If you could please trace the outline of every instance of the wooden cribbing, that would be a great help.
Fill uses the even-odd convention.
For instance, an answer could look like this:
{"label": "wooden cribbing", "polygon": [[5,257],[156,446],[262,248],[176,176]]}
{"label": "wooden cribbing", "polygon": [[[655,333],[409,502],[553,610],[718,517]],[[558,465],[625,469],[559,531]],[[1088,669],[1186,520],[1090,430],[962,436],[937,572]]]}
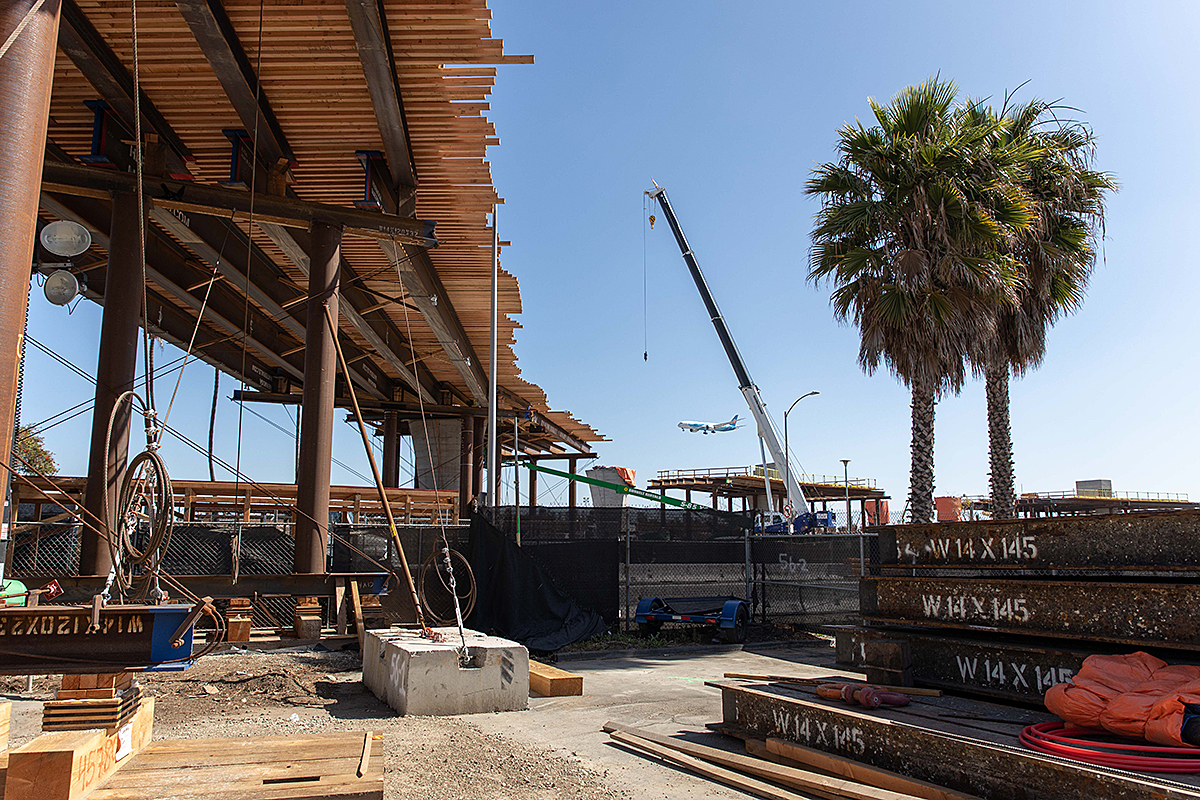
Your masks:
{"label": "wooden cribbing", "polygon": [[128,723],[111,733],[97,730],[44,733],[25,745],[10,752],[4,792],[4,800],[79,800],[112,774],[125,759],[141,751],[152,740],[154,697],[145,697]]}
{"label": "wooden cribbing", "polygon": [[967,794],[856,761],[777,738],[771,738],[762,743],[757,740],[746,740],[747,753],[761,747],[769,753],[795,763],[865,784],[911,795],[926,800],[979,800],[976,796]]}
{"label": "wooden cribbing", "polygon": [[[761,797],[776,798],[794,798],[799,796],[791,792],[781,792],[778,788],[746,777],[738,772],[763,778],[803,792],[832,800],[911,800],[913,795],[856,783],[840,778],[773,763],[756,758],[664,736],[609,721],[603,728],[616,740],[639,747],[706,776]],[[722,777],[695,770],[692,764],[685,763],[677,758],[681,753],[691,761],[709,762],[704,766],[715,765]]]}
{"label": "wooden cribbing", "polygon": [[583,692],[583,677],[537,661],[529,659],[529,684],[530,690],[544,697],[571,696],[581,696]]}
{"label": "wooden cribbing", "polygon": [[811,678],[725,672],[724,677],[734,679],[760,681],[808,686],[814,686],[831,683],[842,684],[848,683],[874,686],[879,689],[916,696],[942,697],[942,690],[903,686],[870,684],[860,679],[841,676],[830,676]]}
{"label": "wooden cribbing", "polygon": [[0,750],[7,750],[9,741],[9,737],[12,703],[3,701],[0,705]]}

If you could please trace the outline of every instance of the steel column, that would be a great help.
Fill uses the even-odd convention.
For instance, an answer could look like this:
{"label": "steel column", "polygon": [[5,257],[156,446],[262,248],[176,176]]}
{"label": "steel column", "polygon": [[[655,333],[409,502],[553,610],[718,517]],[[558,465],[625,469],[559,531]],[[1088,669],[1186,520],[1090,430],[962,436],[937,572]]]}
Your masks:
{"label": "steel column", "polygon": [[[30,14],[36,0],[14,0],[0,5],[0,31],[13,31],[28,17],[27,25],[0,60],[0,141],[5,156],[0,160],[0,386],[5,387],[0,393],[0,451],[9,464],[16,406],[16,393],[37,220],[39,194],[58,35],[60,0],[47,0],[38,12]],[[0,469],[0,496],[8,498],[9,471]]]}
{"label": "steel column", "polygon": [[297,516],[294,568],[297,573],[319,574],[326,571],[326,530],[328,525],[336,369],[336,350],[332,332],[326,319],[326,309],[337,324],[341,227],[315,221],[312,226],[305,360],[297,505],[300,512]]}
{"label": "steel column", "polygon": [[483,479],[483,470],[485,458],[485,445],[486,423],[485,418],[473,421],[472,454],[472,476],[471,485],[476,496],[484,492]]}
{"label": "steel column", "polygon": [[[97,379],[85,500],[86,509],[112,527],[115,523],[117,498],[128,454],[131,404],[124,402],[113,420],[111,441],[109,437],[109,424],[118,395],[133,388],[137,366],[138,336],[142,314],[143,285],[139,238],[138,204],[136,194],[113,194],[109,259],[106,280],[97,369]],[[106,542],[93,532],[85,529],[80,545],[80,573],[87,575],[106,575],[111,566],[111,556]]]}
{"label": "steel column", "polygon": [[473,454],[475,421],[473,416],[463,415],[460,437],[460,450],[459,497],[458,501],[460,517],[465,515],[474,494],[473,470]]}
{"label": "steel column", "polygon": [[399,450],[398,417],[397,412],[387,410],[384,414],[383,441],[383,458],[382,479],[385,487],[395,488],[399,486]]}

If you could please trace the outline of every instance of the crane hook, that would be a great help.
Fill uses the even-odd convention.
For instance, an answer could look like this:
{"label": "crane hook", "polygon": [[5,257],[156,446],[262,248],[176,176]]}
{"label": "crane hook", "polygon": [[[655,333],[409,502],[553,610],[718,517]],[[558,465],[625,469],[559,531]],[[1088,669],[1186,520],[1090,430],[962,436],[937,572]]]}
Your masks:
{"label": "crane hook", "polygon": [[649,223],[651,230],[653,230],[655,222],[656,222],[656,218],[654,214],[649,215]]}

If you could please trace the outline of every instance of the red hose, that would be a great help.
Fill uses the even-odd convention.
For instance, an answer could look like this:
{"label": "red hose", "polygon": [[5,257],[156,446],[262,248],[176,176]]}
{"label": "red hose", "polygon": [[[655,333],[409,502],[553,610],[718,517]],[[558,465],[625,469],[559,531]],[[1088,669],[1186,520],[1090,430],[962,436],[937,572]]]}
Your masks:
{"label": "red hose", "polygon": [[[1191,774],[1200,773],[1200,748],[1184,747],[1154,746],[1105,740],[1106,734],[1069,726],[1059,720],[1027,726],[1020,734],[1020,741],[1031,750],[1092,764],[1134,771]],[[1154,753],[1160,755],[1139,755],[1144,753]]]}

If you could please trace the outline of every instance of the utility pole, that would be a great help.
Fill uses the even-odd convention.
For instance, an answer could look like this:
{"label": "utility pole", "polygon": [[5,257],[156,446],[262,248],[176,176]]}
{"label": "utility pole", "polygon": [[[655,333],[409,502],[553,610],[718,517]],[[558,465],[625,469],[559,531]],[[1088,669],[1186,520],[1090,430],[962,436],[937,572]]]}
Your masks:
{"label": "utility pole", "polygon": [[494,509],[497,503],[498,475],[497,387],[497,326],[498,304],[498,254],[499,244],[497,222],[497,206],[493,205],[492,215],[493,236],[492,249],[490,343],[488,413],[487,472],[488,487],[487,492],[487,505]]}
{"label": "utility pole", "polygon": [[[788,443],[788,416],[798,403],[806,397],[819,394],[819,391],[814,390],[798,397],[784,413],[784,426],[785,440],[784,447],[785,469],[785,490],[792,485],[792,476],[790,472],[790,451]],[[791,509],[787,514],[787,530],[789,534],[794,532],[795,508],[792,497],[788,494],[787,505]]]}
{"label": "utility pole", "polygon": [[851,513],[851,507],[849,493],[848,470],[848,464],[851,459],[840,459],[844,467],[844,480],[845,498],[847,518],[847,532],[852,534],[853,528]]}

